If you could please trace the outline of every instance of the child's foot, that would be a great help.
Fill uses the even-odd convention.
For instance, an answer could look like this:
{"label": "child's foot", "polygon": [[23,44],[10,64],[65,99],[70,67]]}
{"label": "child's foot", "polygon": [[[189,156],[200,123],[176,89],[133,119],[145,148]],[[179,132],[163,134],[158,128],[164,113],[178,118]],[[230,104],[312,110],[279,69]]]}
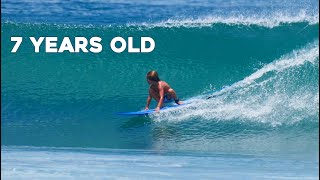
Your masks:
{"label": "child's foot", "polygon": [[184,103],[183,102],[178,100],[175,100],[176,104],[180,105]]}

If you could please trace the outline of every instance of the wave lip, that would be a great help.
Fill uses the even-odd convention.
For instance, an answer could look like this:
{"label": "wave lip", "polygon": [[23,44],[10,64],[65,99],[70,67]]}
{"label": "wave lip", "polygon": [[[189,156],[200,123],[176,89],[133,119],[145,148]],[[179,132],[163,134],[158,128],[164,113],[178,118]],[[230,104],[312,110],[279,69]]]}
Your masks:
{"label": "wave lip", "polygon": [[[256,15],[237,14],[225,15],[210,15],[201,17],[193,18],[171,18],[167,20],[155,23],[141,23],[140,25],[148,27],[209,27],[215,24],[221,23],[231,25],[243,25],[247,26],[254,25],[270,28],[276,27],[285,24],[306,22],[310,25],[317,24],[319,23],[319,17],[318,13],[313,14],[309,14],[304,10],[300,10],[299,12],[294,14],[290,13],[280,12],[274,12],[271,16],[270,14]],[[129,24],[127,25],[137,25],[135,24]]]}
{"label": "wave lip", "polygon": [[64,28],[75,28],[79,27],[84,28],[96,28],[98,27],[103,28],[120,27],[118,28],[135,27],[152,28],[161,27],[165,27],[169,28],[180,27],[192,28],[201,27],[211,27],[215,24],[224,24],[232,26],[235,25],[251,26],[253,25],[267,28],[271,28],[278,27],[285,24],[301,23],[305,23],[311,25],[319,24],[319,13],[309,13],[305,10],[301,10],[295,14],[283,12],[275,12],[271,14],[254,14],[254,15],[242,13],[231,13],[228,15],[209,15],[197,17],[176,17],[156,22],[130,22],[123,24],[96,24],[92,23],[80,24],[56,23],[40,22],[17,22],[7,19],[3,19],[3,24],[12,24],[17,25],[21,24],[30,25],[48,25],[52,24],[57,27]]}

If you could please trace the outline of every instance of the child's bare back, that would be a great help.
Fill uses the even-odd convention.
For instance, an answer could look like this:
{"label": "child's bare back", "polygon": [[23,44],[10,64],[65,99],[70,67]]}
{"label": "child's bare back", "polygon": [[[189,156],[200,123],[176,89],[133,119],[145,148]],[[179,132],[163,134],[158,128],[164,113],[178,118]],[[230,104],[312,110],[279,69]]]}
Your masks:
{"label": "child's bare back", "polygon": [[168,93],[169,91],[169,89],[171,89],[168,83],[164,81],[160,81],[159,80],[158,85],[153,85],[151,84],[150,88],[151,88],[156,91],[159,92],[159,89],[163,88],[164,92],[164,93]]}

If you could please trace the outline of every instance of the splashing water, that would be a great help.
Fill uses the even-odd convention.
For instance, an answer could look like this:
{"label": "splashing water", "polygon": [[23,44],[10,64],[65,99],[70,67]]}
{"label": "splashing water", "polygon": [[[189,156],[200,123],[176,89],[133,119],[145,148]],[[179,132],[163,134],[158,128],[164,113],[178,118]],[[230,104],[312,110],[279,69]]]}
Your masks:
{"label": "splashing water", "polygon": [[203,95],[191,98],[192,103],[186,107],[182,107],[177,110],[172,110],[154,115],[152,118],[157,122],[163,121],[178,122],[198,118],[208,120],[212,120],[223,121],[230,120],[251,121],[261,123],[268,123],[274,126],[284,124],[293,124],[307,119],[313,121],[318,120],[319,106],[319,82],[317,78],[319,76],[318,72],[319,60],[319,50],[318,43],[314,42],[301,49],[292,51],[292,53],[285,55],[269,64],[265,65],[260,69],[242,80],[222,89],[221,91],[212,94],[217,96],[207,100],[208,95]]}

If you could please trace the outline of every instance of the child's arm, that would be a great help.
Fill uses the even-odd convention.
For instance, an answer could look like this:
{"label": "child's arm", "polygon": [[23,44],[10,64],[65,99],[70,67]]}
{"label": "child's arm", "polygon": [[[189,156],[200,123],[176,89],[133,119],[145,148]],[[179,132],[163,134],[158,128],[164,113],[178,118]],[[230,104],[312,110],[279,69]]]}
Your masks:
{"label": "child's arm", "polygon": [[152,96],[148,95],[147,102],[145,109],[146,110],[150,109],[149,108],[149,106],[151,101],[151,97]]}
{"label": "child's arm", "polygon": [[160,109],[162,106],[164,98],[164,91],[163,87],[159,86],[159,92],[160,98],[157,106],[155,110],[157,111],[160,110]]}

